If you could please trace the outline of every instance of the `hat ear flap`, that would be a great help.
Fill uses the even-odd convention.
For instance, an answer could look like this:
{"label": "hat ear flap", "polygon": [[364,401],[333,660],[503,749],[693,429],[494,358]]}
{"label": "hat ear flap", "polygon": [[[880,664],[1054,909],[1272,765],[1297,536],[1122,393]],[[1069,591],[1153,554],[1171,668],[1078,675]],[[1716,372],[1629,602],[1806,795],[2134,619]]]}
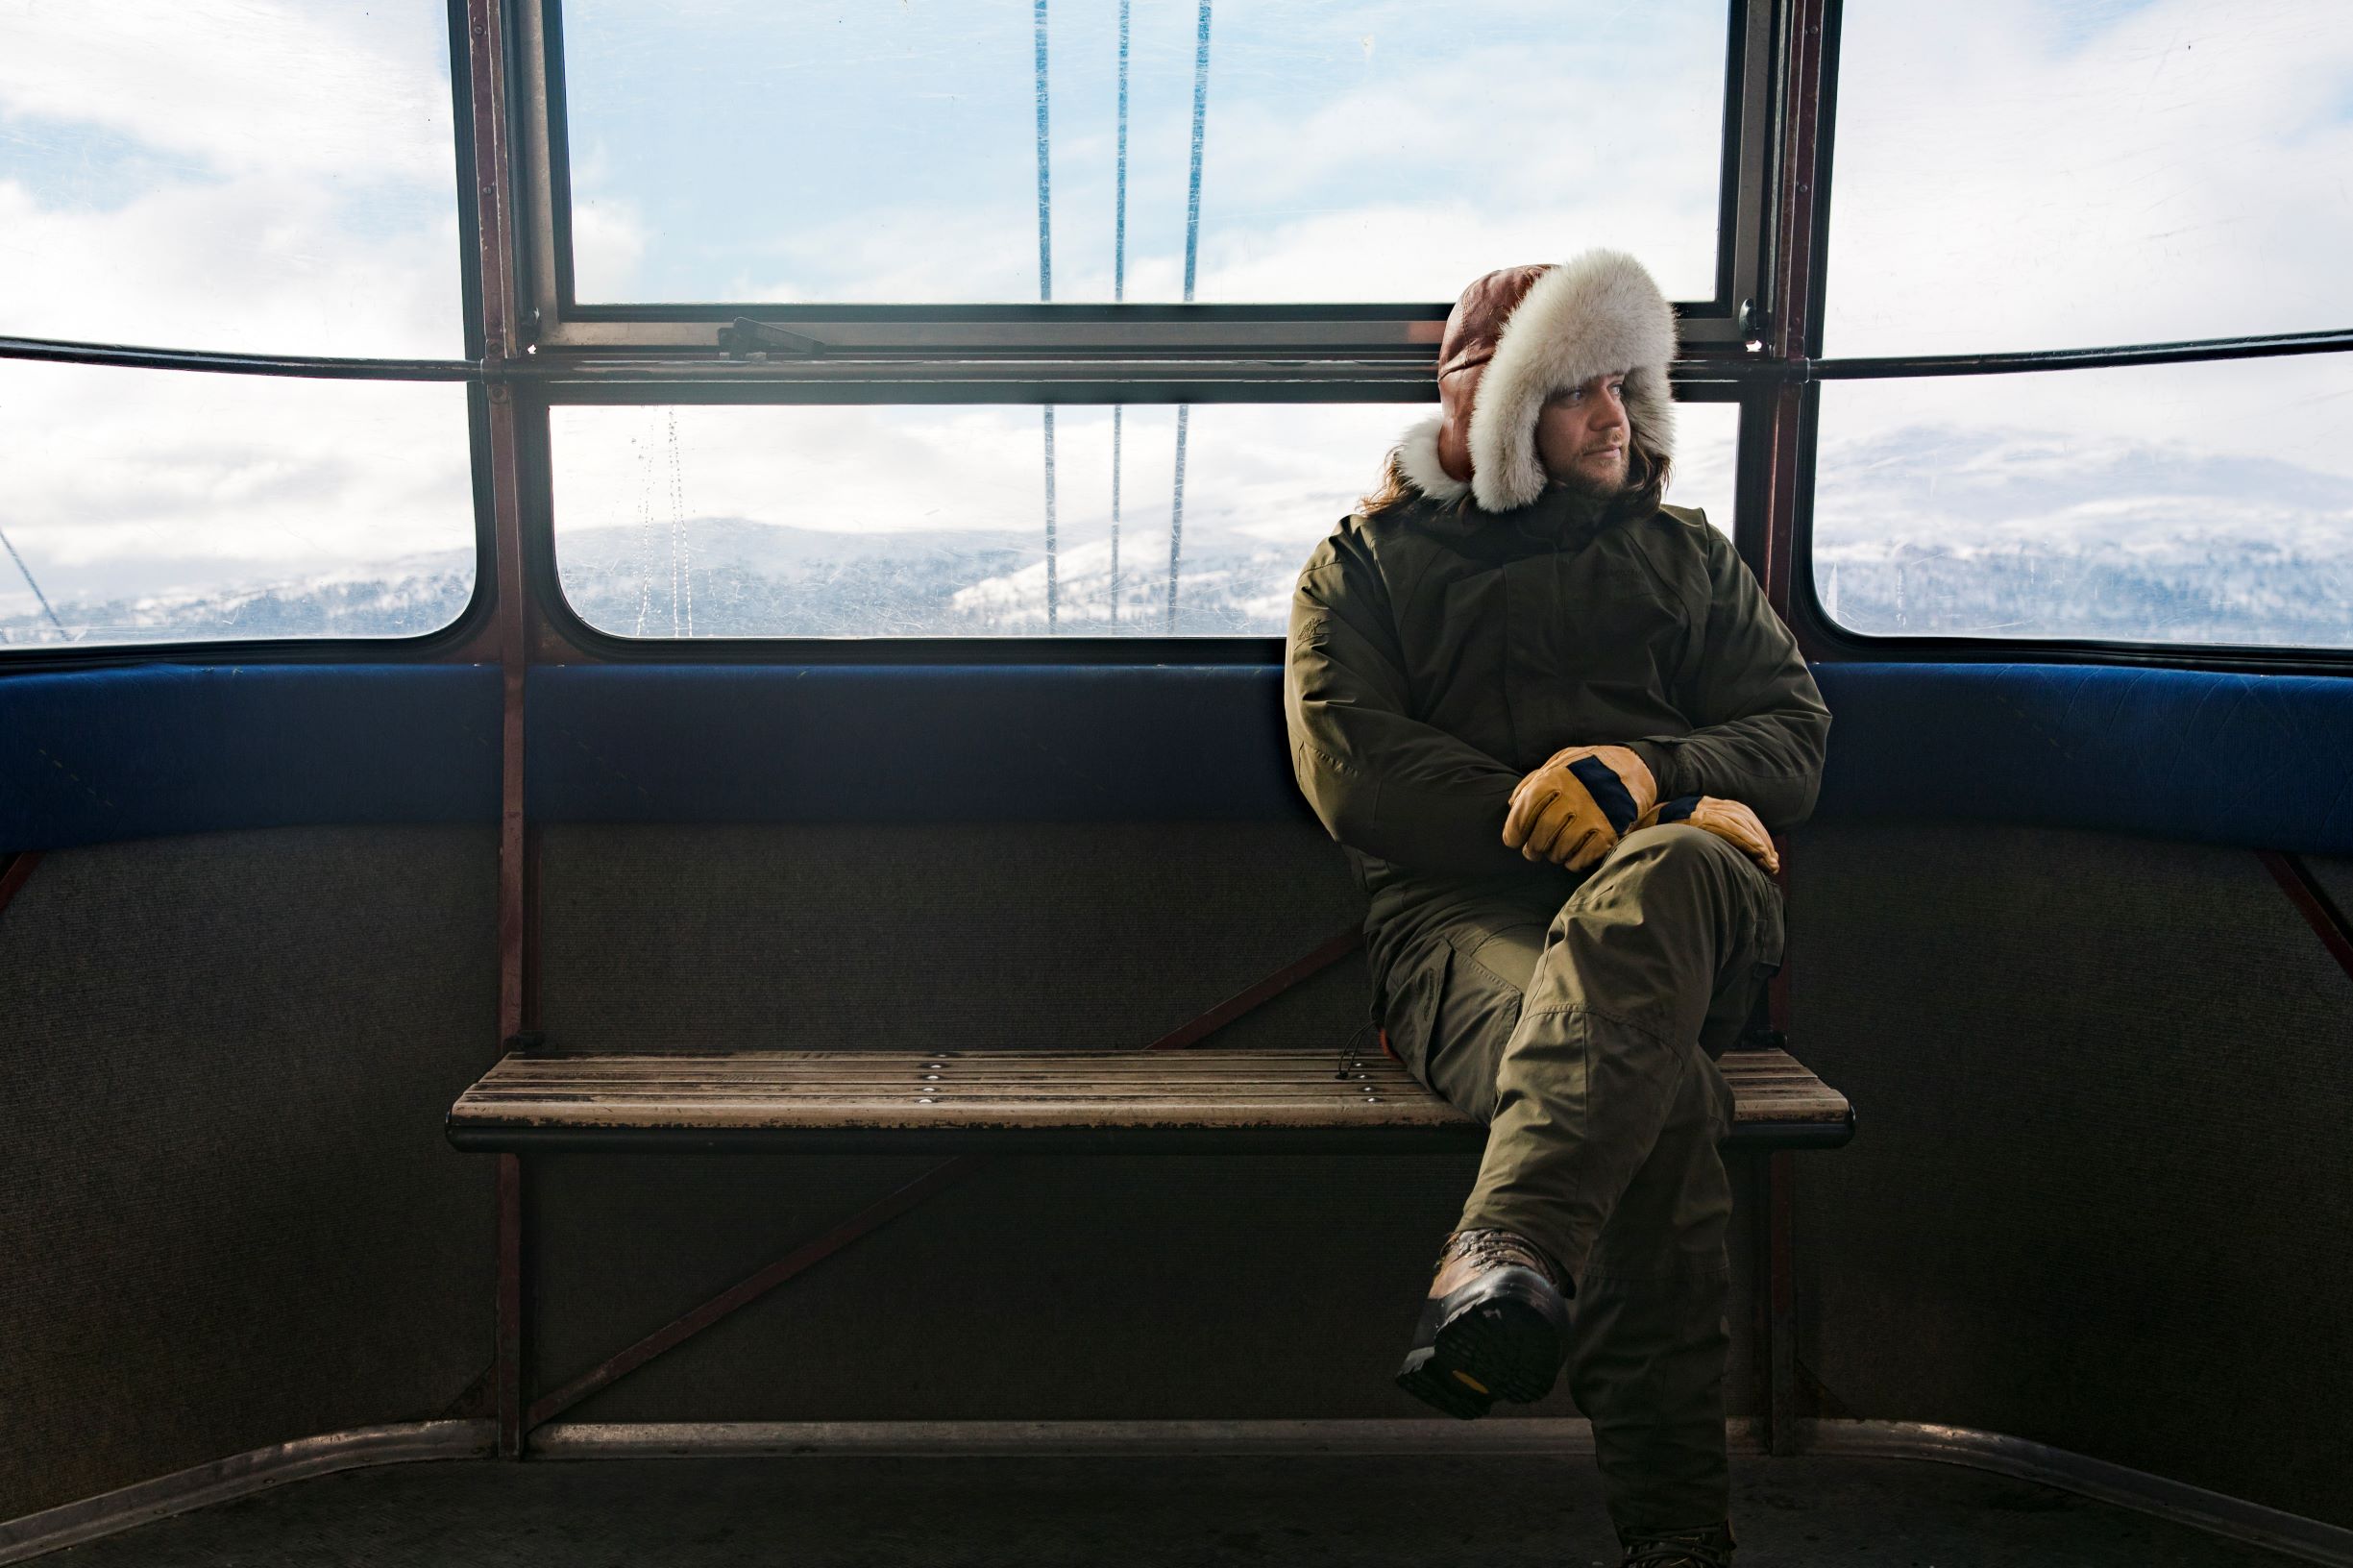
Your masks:
{"label": "hat ear flap", "polygon": [[1459,499],[1472,488],[1468,481],[1455,479],[1445,472],[1439,453],[1439,439],[1444,420],[1434,417],[1411,425],[1402,437],[1397,452],[1399,465],[1407,478],[1428,498],[1445,504]]}

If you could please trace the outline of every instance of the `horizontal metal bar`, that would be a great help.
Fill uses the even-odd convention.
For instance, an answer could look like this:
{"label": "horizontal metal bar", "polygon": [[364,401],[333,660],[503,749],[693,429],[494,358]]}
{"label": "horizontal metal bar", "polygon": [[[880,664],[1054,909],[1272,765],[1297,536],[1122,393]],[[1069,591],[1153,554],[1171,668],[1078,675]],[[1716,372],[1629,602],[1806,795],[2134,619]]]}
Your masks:
{"label": "horizontal metal bar", "polygon": [[354,1429],[265,1446],[0,1524],[0,1564],[12,1563],[210,1505],[230,1501],[279,1483],[357,1468],[412,1461],[487,1457],[496,1434],[495,1423],[485,1420],[440,1420]]}
{"label": "horizontal metal bar", "polygon": [[[534,1453],[545,1459],[768,1457],[940,1457],[1249,1455],[1590,1455],[1589,1423],[1565,1417],[1474,1423],[1406,1419],[1247,1420],[553,1423],[534,1433]],[[1794,1422],[1801,1455],[1830,1458],[1900,1458],[1957,1465],[2035,1482],[2337,1568],[2353,1568],[2353,1531],[2068,1451],[1972,1429],[1910,1422],[1806,1419]],[[377,1464],[485,1457],[494,1430],[487,1421],[440,1421],[359,1429],[273,1445],[0,1524],[0,1563],[10,1563],[283,1482]],[[1737,1453],[1758,1452],[1754,1421],[1728,1421],[1728,1445]]]}
{"label": "horizontal metal bar", "polygon": [[2337,1568],[2353,1568],[2353,1531],[2104,1460],[2006,1435],[1967,1428],[1895,1421],[1806,1419],[1795,1422],[1798,1455],[1828,1458],[1906,1458],[1949,1463],[2028,1481]]}
{"label": "horizontal metal bar", "polygon": [[[1368,1455],[1514,1454],[1581,1456],[1593,1452],[1589,1423],[1573,1418],[1532,1418],[1468,1425],[1415,1419],[1209,1421],[940,1421],[552,1424],[535,1433],[535,1453],[546,1458],[637,1458],[737,1456],[995,1458],[1027,1456],[1159,1457],[1187,1454]],[[1793,1422],[1800,1456],[1834,1458],[1900,1458],[1956,1465],[2022,1480],[2338,1568],[2353,1568],[2353,1531],[2067,1451],[1973,1429],[1903,1422],[1801,1419]],[[1753,1419],[1728,1421],[1728,1446],[1740,1453],[1759,1453],[1760,1434]]]}
{"label": "horizontal metal bar", "polygon": [[658,1154],[755,1153],[775,1156],[1046,1154],[1054,1155],[1435,1153],[1476,1151],[1483,1145],[1484,1129],[1467,1122],[1433,1128],[1302,1128],[1231,1129],[1055,1127],[998,1131],[968,1129],[826,1129],[781,1132],[772,1129],[492,1127],[452,1124],[449,1142],[462,1152]]}
{"label": "horizontal metal bar", "polygon": [[[1126,1127],[816,1129],[592,1128],[451,1124],[447,1133],[452,1145],[462,1152],[663,1154],[754,1153],[772,1155],[966,1155],[972,1154],[1121,1155],[1231,1154],[1235,1155],[1457,1154],[1483,1149],[1486,1128],[1468,1121],[1434,1126],[1207,1128]],[[1779,1150],[1837,1148],[1852,1139],[1851,1122],[1755,1127],[1737,1130],[1728,1147]]]}
{"label": "horizontal metal bar", "polygon": [[255,355],[35,338],[0,337],[0,359],[291,378],[400,381],[469,381],[484,379],[485,371],[478,360],[401,359]]}
{"label": "horizontal metal bar", "polygon": [[1786,378],[1794,373],[1800,380],[1869,380],[2029,373],[2321,354],[2353,350],[2353,329],[2338,331],[2192,340],[2134,345],[2006,353],[1818,359],[1758,364],[1755,374],[1761,379]]}
{"label": "horizontal metal bar", "polygon": [[[650,388],[684,401],[711,402],[1185,403],[1302,401],[1430,403],[1435,399],[1434,356],[1259,355],[1205,352],[1124,356],[1045,356],[1018,354],[936,357],[906,355],[777,355],[762,360],[569,355],[509,372],[540,380],[553,403],[643,402]],[[1731,398],[1755,376],[1755,366],[1728,358],[1687,357],[1670,364],[1671,381],[1687,402]]]}
{"label": "horizontal metal bar", "polygon": [[[1584,1456],[1594,1452],[1589,1421],[1578,1418],[1532,1417],[1475,1423],[1417,1418],[1157,1420],[949,1420],[757,1422],[552,1423],[534,1433],[534,1454],[541,1458],[636,1458],[742,1457],[1007,1458],[1066,1456],[1125,1458],[1251,1455],[1440,1456],[1452,1454]],[[1736,1441],[1747,1437],[1747,1422],[1735,1421]]]}
{"label": "horizontal metal bar", "polygon": [[[1451,306],[1415,304],[1352,306],[1068,305],[1042,304],[991,306],[681,306],[669,309],[582,310],[541,331],[541,347],[562,349],[717,347],[721,331],[742,319],[780,327],[832,350],[909,349],[927,352],[952,346],[1065,350],[1077,345],[1127,349],[1210,344],[1257,353],[1278,348],[1322,351],[1437,348]],[[1689,303],[1679,310],[1679,337],[1687,344],[1738,344],[1743,338],[1728,307]]]}
{"label": "horizontal metal bar", "polygon": [[[1042,355],[1036,345],[972,342],[801,356],[726,359],[668,344],[669,354],[551,352],[493,367],[481,361],[254,355],[37,338],[0,337],[0,359],[291,378],[401,381],[528,381],[545,383],[554,401],[639,400],[655,389],[692,401],[797,401],[779,392],[859,401],[1128,403],[1276,400],[1430,402],[1434,350],[1428,344],[1385,352],[1359,343],[1269,355],[1264,346],[1205,344],[1174,336],[1151,355],[1117,348]],[[1703,355],[1674,360],[1669,373],[1678,392],[1704,394],[1796,382],[2022,374],[2353,352],[2353,329],[2330,331],[2015,353],[1814,359]]]}

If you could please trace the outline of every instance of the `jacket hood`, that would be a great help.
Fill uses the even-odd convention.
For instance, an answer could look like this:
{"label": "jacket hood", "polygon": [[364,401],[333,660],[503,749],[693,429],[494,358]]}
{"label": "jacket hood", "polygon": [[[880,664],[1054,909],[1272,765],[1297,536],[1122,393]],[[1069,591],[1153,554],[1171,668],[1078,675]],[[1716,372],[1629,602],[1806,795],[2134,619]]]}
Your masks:
{"label": "jacket hood", "polygon": [[1408,429],[1398,450],[1399,464],[1407,478],[1433,500],[1451,502],[1467,493],[1487,512],[1510,510],[1537,500],[1548,482],[1535,450],[1535,423],[1543,404],[1554,393],[1605,373],[1624,372],[1630,444],[1656,464],[1672,456],[1674,407],[1666,371],[1676,348],[1675,312],[1645,268],[1628,253],[1594,249],[1566,263],[1519,266],[1488,273],[1466,288],[1449,316],[1439,352],[1440,414]]}

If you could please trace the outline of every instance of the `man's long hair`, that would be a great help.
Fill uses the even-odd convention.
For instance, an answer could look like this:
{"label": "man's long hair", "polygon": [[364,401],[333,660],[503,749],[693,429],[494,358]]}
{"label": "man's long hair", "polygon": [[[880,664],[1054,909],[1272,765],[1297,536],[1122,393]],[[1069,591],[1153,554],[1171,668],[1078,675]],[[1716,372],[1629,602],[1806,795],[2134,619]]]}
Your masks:
{"label": "man's long hair", "polygon": [[[1672,458],[1638,435],[1630,436],[1628,448],[1628,484],[1609,508],[1608,519],[1648,516],[1658,508],[1671,479]],[[1380,484],[1358,501],[1356,512],[1370,521],[1424,498],[1424,493],[1406,476],[1402,444],[1391,449],[1385,461]],[[1459,512],[1475,505],[1468,492],[1445,509]]]}

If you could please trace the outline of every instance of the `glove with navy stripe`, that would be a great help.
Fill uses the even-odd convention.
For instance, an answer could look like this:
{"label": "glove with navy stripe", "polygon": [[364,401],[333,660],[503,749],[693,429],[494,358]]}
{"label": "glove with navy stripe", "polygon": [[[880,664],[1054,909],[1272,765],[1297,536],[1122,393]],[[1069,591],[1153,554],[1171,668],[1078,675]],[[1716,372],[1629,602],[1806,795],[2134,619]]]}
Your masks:
{"label": "glove with navy stripe", "polygon": [[1681,822],[1706,830],[1731,843],[1768,873],[1778,874],[1779,861],[1772,837],[1752,811],[1746,804],[1729,798],[1686,795],[1658,804],[1644,814],[1638,825],[1646,826]]}
{"label": "glove with navy stripe", "polygon": [[1605,746],[1564,748],[1525,777],[1513,792],[1503,831],[1503,842],[1532,861],[1549,861],[1576,871],[1594,867],[1652,809],[1656,799],[1656,782],[1640,757],[1628,747]]}

